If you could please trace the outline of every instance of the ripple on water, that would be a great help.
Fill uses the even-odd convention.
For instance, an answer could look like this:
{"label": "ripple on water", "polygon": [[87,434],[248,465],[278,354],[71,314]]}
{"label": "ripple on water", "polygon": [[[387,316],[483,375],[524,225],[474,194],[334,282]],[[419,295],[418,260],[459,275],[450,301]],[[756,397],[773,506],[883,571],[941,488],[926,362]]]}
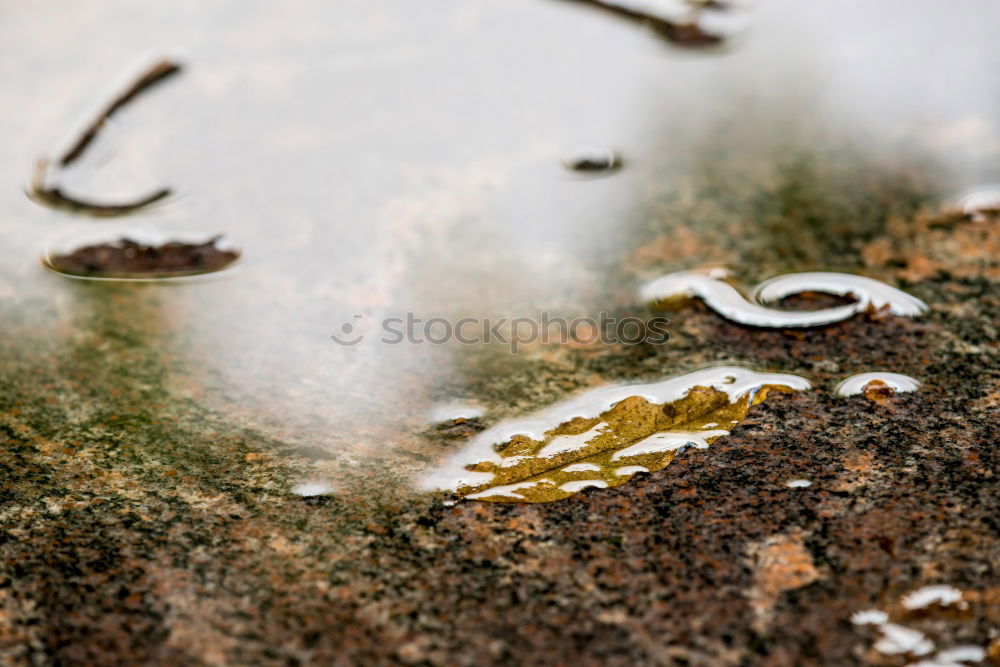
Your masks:
{"label": "ripple on water", "polygon": [[604,387],[589,391],[525,417],[505,421],[471,438],[465,446],[417,482],[420,489],[452,491],[466,498],[510,502],[544,502],[565,498],[585,488],[616,486],[626,482],[634,473],[656,471],[667,465],[678,452],[688,447],[706,448],[714,439],[728,434],[727,429],[701,430],[705,423],[738,423],[752,406],[762,401],[769,390],[790,391],[809,389],[810,383],[801,377],[785,374],[760,373],[737,366],[716,366],[650,384]]}
{"label": "ripple on water", "polygon": [[[646,302],[668,306],[694,298],[699,298],[720,315],[734,322],[751,326],[773,328],[798,328],[820,326],[842,321],[869,309],[880,311],[884,310],[900,316],[914,317],[927,311],[927,307],[923,302],[900,290],[876,280],[856,275],[828,272],[809,272],[783,275],[761,283],[753,292],[755,303],[748,300],[734,287],[721,279],[719,272],[686,271],[669,274],[646,284],[640,289],[640,298]],[[817,292],[856,299],[855,303],[812,311],[788,311],[775,309],[769,305],[783,298],[805,292]]]}

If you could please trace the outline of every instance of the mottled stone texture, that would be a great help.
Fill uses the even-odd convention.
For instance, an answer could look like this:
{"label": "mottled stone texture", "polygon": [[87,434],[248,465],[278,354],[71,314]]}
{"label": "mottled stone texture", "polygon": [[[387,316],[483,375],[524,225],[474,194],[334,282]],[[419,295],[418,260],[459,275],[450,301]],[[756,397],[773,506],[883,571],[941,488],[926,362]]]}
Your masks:
{"label": "mottled stone texture", "polygon": [[[744,330],[697,309],[677,315],[677,346],[689,331],[754,357],[769,366],[799,369],[820,382],[817,392],[774,396],[708,451],[686,451],[664,470],[615,489],[589,490],[562,502],[529,506],[467,503],[448,508],[433,498],[372,491],[385,485],[383,476],[359,474],[356,488],[320,502],[295,498],[274,483],[290,474],[277,461],[289,452],[283,444],[227,423],[191,403],[168,414],[129,406],[133,389],[123,387],[116,403],[124,414],[75,415],[89,397],[83,387],[54,386],[59,364],[12,359],[0,403],[0,519],[0,654],[8,664],[156,662],[167,664],[271,663],[544,664],[904,664],[872,650],[877,631],[850,625],[852,611],[881,608],[902,624],[922,630],[941,647],[996,642],[1000,603],[996,416],[1000,393],[997,353],[997,292],[984,282],[951,279],[921,286],[934,311],[925,322],[860,319],[806,334]],[[835,378],[854,370],[883,365],[925,380],[922,391],[881,402],[836,398],[828,391]],[[964,591],[965,607],[904,612],[901,595],[931,583],[948,583]],[[786,480],[811,479],[809,488],[786,488]],[[667,351],[634,350],[607,354],[657,355]],[[958,323],[947,314],[960,306],[966,313]]]}
{"label": "mottled stone texture", "polygon": [[[715,188],[692,204],[650,205],[648,232],[617,265],[625,285],[657,272],[724,259],[749,283],[792,256],[795,269],[831,265],[885,279],[929,302],[926,318],[863,317],[812,331],[755,330],[728,323],[697,303],[670,316],[673,338],[666,346],[548,347],[525,350],[516,373],[489,358],[467,373],[468,393],[517,413],[552,401],[577,388],[610,381],[654,379],[724,359],[806,376],[818,384],[816,391],[773,396],[709,449],[684,451],[667,468],[614,489],[589,489],[563,501],[534,505],[458,503],[408,491],[406,482],[477,428],[397,433],[406,462],[370,456],[345,476],[342,488],[330,497],[304,500],[289,491],[301,475],[334,456],[275,427],[265,432],[235,406],[214,398],[176,349],[185,345],[184,331],[157,313],[155,291],[124,286],[80,286],[71,292],[71,315],[61,318],[43,301],[8,318],[0,347],[0,661],[6,664],[482,664],[902,665],[916,658],[876,652],[877,629],[851,625],[852,612],[879,608],[901,625],[920,630],[940,648],[973,643],[1000,660],[1000,511],[997,415],[1000,402],[996,228],[972,229],[936,218],[895,172],[870,178],[849,160],[841,172],[863,182],[860,199],[802,168],[766,187]],[[879,369],[910,374],[924,383],[920,391],[879,400],[834,397],[831,389],[842,376]],[[962,604],[906,611],[900,597],[928,584],[949,584],[963,591]],[[622,313],[649,314],[630,294],[617,303]],[[753,214],[768,234],[738,235]],[[812,481],[808,488],[787,488],[792,478]],[[836,220],[848,226],[838,235],[828,231]]]}

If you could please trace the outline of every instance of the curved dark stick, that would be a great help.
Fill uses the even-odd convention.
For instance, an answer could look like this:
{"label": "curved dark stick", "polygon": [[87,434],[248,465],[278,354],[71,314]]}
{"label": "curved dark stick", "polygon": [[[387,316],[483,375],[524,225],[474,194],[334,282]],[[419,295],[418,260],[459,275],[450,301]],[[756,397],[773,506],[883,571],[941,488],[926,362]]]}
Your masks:
{"label": "curved dark stick", "polygon": [[[619,5],[613,2],[605,0],[569,0],[580,4],[584,4],[649,26],[657,33],[680,46],[692,48],[717,46],[725,41],[725,37],[706,32],[695,22],[679,22],[670,20],[665,17]],[[692,9],[696,11],[709,8],[714,9],[726,9],[726,4],[712,0],[704,0],[690,3]]]}
{"label": "curved dark stick", "polygon": [[168,188],[163,188],[132,202],[118,204],[102,203],[87,201],[65,193],[58,187],[49,188],[32,186],[28,192],[30,197],[52,207],[102,217],[111,217],[128,214],[164,199],[172,194],[172,190]]}
{"label": "curved dark stick", "polygon": [[163,60],[154,64],[128,88],[111,101],[105,108],[83,132],[77,140],[59,160],[59,165],[65,167],[77,160],[96,137],[109,117],[144,91],[181,70],[181,65],[167,60]]}
{"label": "curved dark stick", "polygon": [[[172,194],[171,188],[162,188],[133,201],[119,204],[87,201],[65,193],[58,185],[49,185],[49,163],[45,160],[39,160],[35,166],[27,193],[33,200],[55,208],[104,217],[110,217],[128,214],[164,199]],[[65,168],[77,160],[98,135],[108,118],[144,91],[181,70],[181,65],[168,60],[160,60],[152,65],[131,85],[110,102],[58,161],[58,168]]]}

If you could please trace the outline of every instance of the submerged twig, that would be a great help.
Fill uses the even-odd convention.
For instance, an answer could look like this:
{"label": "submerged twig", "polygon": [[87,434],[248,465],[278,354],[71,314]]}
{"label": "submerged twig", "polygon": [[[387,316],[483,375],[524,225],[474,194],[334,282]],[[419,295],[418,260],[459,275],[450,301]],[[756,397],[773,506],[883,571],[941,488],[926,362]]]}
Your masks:
{"label": "submerged twig", "polygon": [[67,151],[59,161],[60,166],[65,167],[69,165],[79,158],[103,127],[104,123],[117,111],[147,89],[181,70],[181,65],[167,60],[163,60],[155,63],[131,85],[111,101],[83,132]]}
{"label": "submerged twig", "polygon": [[48,165],[43,161],[39,161],[35,168],[28,194],[34,200],[45,204],[51,207],[101,217],[111,217],[128,214],[151,205],[166,198],[172,194],[172,189],[167,187],[159,189],[145,196],[126,203],[100,203],[86,200],[67,193],[57,186],[47,186]]}
{"label": "submerged twig", "polygon": [[705,9],[727,10],[729,5],[711,0],[689,0],[688,4],[692,11],[692,16],[687,20],[676,20],[644,10],[638,7],[612,0],[570,0],[582,3],[646,25],[669,41],[680,46],[691,48],[700,48],[718,46],[726,40],[725,36],[706,31],[698,22],[700,12]]}
{"label": "submerged twig", "polygon": [[[161,188],[147,195],[125,203],[98,203],[67,194],[57,185],[50,185],[50,163],[44,159],[36,162],[32,175],[29,194],[32,199],[52,207],[98,216],[107,217],[128,214],[162,200],[172,193],[171,188]],[[144,91],[181,70],[180,64],[167,60],[161,60],[154,63],[128,87],[111,101],[83,131],[58,161],[58,168],[65,168],[77,161],[95,139],[110,117]]]}

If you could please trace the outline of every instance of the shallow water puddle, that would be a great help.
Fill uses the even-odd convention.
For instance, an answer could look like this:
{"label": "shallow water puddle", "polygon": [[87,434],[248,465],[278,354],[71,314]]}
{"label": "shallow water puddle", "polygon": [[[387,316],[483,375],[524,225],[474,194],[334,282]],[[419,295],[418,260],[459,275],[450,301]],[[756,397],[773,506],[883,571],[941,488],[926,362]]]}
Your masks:
{"label": "shallow water puddle", "polygon": [[[720,315],[736,323],[752,326],[771,328],[801,328],[826,325],[845,320],[859,313],[867,311],[888,312],[898,316],[915,317],[927,311],[926,304],[905,292],[873,279],[857,275],[829,272],[808,272],[783,275],[763,282],[753,290],[753,301],[749,300],[733,286],[724,281],[718,272],[686,271],[669,274],[646,284],[640,289],[640,297],[646,302],[663,307],[673,307],[693,298],[699,298]],[[807,292],[815,292],[857,299],[854,303],[812,311],[786,311],[775,309],[770,305],[787,297]]]}
{"label": "shallow water puddle", "polygon": [[[930,134],[919,79],[959,71],[935,125],[969,117],[995,119],[995,96],[972,97],[990,68],[972,55],[951,62],[915,49],[907,26],[916,19],[861,5],[836,10],[785,1],[753,8],[753,34],[723,57],[670,47],[631,27],[631,20],[565,0],[525,0],[513,2],[406,4],[316,4],[308,22],[272,7],[135,14],[103,1],[87,7],[88,39],[71,31],[51,39],[59,12],[19,13],[3,29],[9,51],[32,55],[13,61],[11,100],[0,120],[11,143],[0,159],[7,189],[0,282],[10,356],[43,362],[54,350],[67,349],[61,374],[103,378],[91,410],[114,411],[117,391],[129,378],[102,371],[154,347],[161,349],[164,409],[184,405],[193,390],[199,402],[233,421],[332,457],[317,479],[355,473],[345,457],[380,466],[432,439],[463,446],[511,402],[560,401],[554,377],[572,387],[593,382],[586,351],[547,348],[507,357],[476,345],[380,345],[379,322],[398,313],[505,318],[543,309],[595,313],[630,288],[634,275],[673,263],[727,261],[739,272],[775,259],[765,248],[787,240],[761,231],[787,198],[768,194],[788,144],[838,173],[856,170],[875,181],[900,175],[865,165],[892,161],[891,146],[866,141],[857,156],[829,151],[900,126],[915,140]],[[52,260],[133,236],[131,225],[85,241],[77,234],[99,225],[27,203],[18,188],[41,149],[50,151],[52,186],[102,204],[130,204],[164,184],[187,196],[134,212],[141,224],[204,231],[197,244],[238,223],[240,248],[254,263],[207,279],[184,278],[182,289],[141,289],[45,277],[37,259],[50,236],[71,232],[75,243],[50,250]],[[142,70],[105,95],[96,92],[136,56],[136,42],[114,41],[123,24],[150,49],[174,44],[193,57],[183,73],[121,105]],[[845,201],[844,219],[872,199],[906,203],[911,195],[857,188],[809,170],[791,184],[804,190],[806,212],[827,221],[840,211],[827,200]],[[558,163],[589,142],[618,150],[627,164],[610,178],[581,178]],[[613,482],[655,468],[639,458],[618,460],[606,471],[568,469],[561,480]],[[59,337],[62,330],[99,340],[124,322],[133,337],[93,359]],[[674,425],[644,445],[665,447],[711,441],[705,432],[732,428],[724,419],[705,429]],[[931,183],[927,197],[1000,181],[988,170]],[[112,121],[66,170],[58,164],[91,121],[110,114]],[[459,409],[427,417],[435,397],[452,394],[473,399],[488,417]],[[844,58],[844,35],[884,67],[883,77]],[[839,130],[824,139],[796,109],[835,99],[816,125]],[[648,248],[651,239],[684,231],[685,247],[662,257]],[[952,13],[929,5],[935,24],[976,43]],[[329,337],[349,322],[366,338],[354,347],[338,345]],[[122,276],[104,269],[51,263],[51,267],[90,277]],[[600,368],[602,382],[621,382],[629,358]],[[266,46],[247,39],[248,16],[272,35]],[[948,174],[966,153],[931,151]],[[703,10],[700,25],[740,13],[739,2],[730,12]],[[830,264],[852,267],[857,255],[831,249]],[[715,358],[710,346],[693,352],[693,367]],[[839,75],[813,90],[817,69]],[[94,113],[73,124],[79,105],[94,103]],[[795,222],[778,228],[782,234],[812,233]],[[982,196],[970,209],[988,214],[995,206]],[[150,315],[138,319],[122,308],[122,300]],[[639,247],[646,263],[620,263]],[[869,225],[894,212],[876,205]],[[729,219],[744,225],[742,236],[728,234]],[[744,193],[727,187],[734,175],[747,185]],[[818,263],[803,260],[783,265],[812,270]],[[873,99],[893,113],[871,114]],[[84,48],[89,41],[110,46],[97,52]]]}
{"label": "shallow water puddle", "polygon": [[425,490],[447,490],[471,499],[505,502],[545,502],[563,499],[588,487],[610,487],[622,484],[639,472],[653,472],[666,466],[678,452],[688,447],[704,448],[745,417],[751,406],[762,402],[770,390],[789,392],[808,389],[811,383],[796,375],[760,373],[733,365],[704,369],[652,384],[605,387],[590,391],[525,418],[504,422],[474,437],[468,445],[419,482]]}

